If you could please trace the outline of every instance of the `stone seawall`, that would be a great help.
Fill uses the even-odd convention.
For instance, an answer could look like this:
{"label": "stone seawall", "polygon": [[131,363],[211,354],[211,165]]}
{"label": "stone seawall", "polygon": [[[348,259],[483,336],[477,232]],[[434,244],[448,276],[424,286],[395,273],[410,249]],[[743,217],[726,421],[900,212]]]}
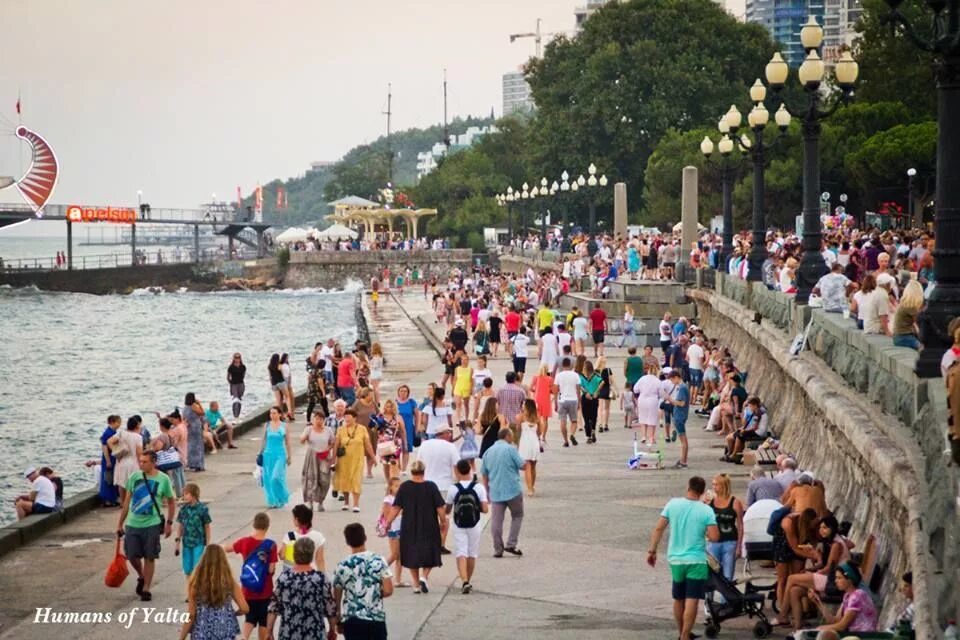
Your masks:
{"label": "stone seawall", "polygon": [[96,269],[48,271],[0,271],[0,285],[9,285],[13,287],[35,286],[40,289],[50,291],[65,291],[101,295],[113,293],[124,293],[137,288],[168,285],[179,283],[201,283],[214,286],[220,282],[222,275],[211,265],[177,264],[146,265]]}
{"label": "stone seawall", "polygon": [[429,275],[433,273],[444,274],[454,268],[469,269],[472,263],[472,252],[468,249],[449,250],[381,251],[293,252],[283,280],[284,286],[290,288],[320,287],[329,288],[343,288],[350,280],[358,280],[366,284],[373,276],[379,276],[385,266],[393,273],[410,268],[418,267],[422,274]]}
{"label": "stone seawall", "polygon": [[[907,393],[907,379],[898,388],[888,385],[883,401],[856,381],[882,378],[883,365],[861,356],[855,337],[842,342],[835,334],[830,349],[824,348],[826,327],[834,318],[818,318],[823,313],[814,310],[810,336],[812,350],[791,357],[792,324],[811,314],[784,296],[764,292],[755,294],[746,283],[717,282],[724,295],[705,290],[689,290],[698,305],[698,322],[710,336],[730,347],[742,369],[748,373],[748,389],[763,398],[771,412],[771,427],[781,436],[784,449],[797,454],[803,466],[813,469],[826,484],[828,501],[842,519],[854,522],[853,537],[861,547],[869,534],[876,535],[884,578],[879,592],[886,620],[899,603],[896,594],[898,576],[908,569],[914,571],[919,637],[935,637],[935,624],[956,612],[957,561],[954,550],[957,525],[955,503],[948,495],[957,485],[945,468],[937,480],[931,473],[942,456],[928,457],[926,448],[942,448],[942,426],[932,421],[926,434],[933,442],[921,446],[914,426],[903,423],[901,411],[883,412],[905,403],[888,397]],[[841,363],[856,360],[857,376],[851,375]],[[931,418],[932,407],[917,416]]]}

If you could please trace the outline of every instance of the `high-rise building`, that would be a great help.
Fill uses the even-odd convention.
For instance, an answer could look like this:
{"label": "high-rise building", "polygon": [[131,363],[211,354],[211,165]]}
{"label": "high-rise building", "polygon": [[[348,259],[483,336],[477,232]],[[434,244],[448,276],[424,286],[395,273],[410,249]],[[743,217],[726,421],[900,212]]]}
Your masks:
{"label": "high-rise building", "polygon": [[[823,26],[826,11],[825,2],[829,4],[838,16],[841,11],[831,5],[836,4],[840,5],[848,0],[746,0],[745,11],[745,18],[748,23],[760,24],[766,28],[791,67],[798,67],[806,56],[800,38],[800,29],[812,14],[819,23]],[[827,33],[833,26],[829,25],[825,27],[825,42]]]}
{"label": "high-rise building", "polygon": [[503,116],[507,116],[517,112],[529,112],[535,107],[531,95],[530,88],[521,69],[520,70],[503,74],[502,79]]}
{"label": "high-rise building", "polygon": [[575,28],[578,33],[582,30],[585,22],[591,15],[610,0],[587,0],[585,5],[579,6],[574,8],[575,20]]}
{"label": "high-rise building", "polygon": [[775,0],[746,0],[745,7],[745,21],[749,23],[761,24],[772,36],[774,24],[774,6]]}

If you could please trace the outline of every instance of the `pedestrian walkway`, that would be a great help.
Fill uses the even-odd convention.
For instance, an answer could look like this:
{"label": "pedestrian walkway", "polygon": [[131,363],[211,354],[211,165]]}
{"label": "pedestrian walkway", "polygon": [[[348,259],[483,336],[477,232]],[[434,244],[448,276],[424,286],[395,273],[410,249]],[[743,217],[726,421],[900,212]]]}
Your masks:
{"label": "pedestrian walkway", "polygon": [[[629,471],[626,463],[632,452],[632,434],[622,428],[622,413],[613,409],[609,433],[599,434],[599,444],[562,449],[556,419],[551,420],[546,451],[538,467],[537,498],[525,498],[525,516],[519,544],[525,556],[493,559],[489,532],[484,532],[472,595],[461,595],[452,556],[445,556],[444,566],[431,574],[431,593],[416,595],[409,589],[397,589],[386,605],[390,638],[434,640],[480,634],[485,638],[582,638],[675,638],[666,561],[651,570],[644,562],[650,534],[666,499],[683,494],[688,476],[698,473],[708,479],[718,471],[735,472],[734,493],[743,497],[748,469],[719,464],[720,439],[701,430],[703,420],[692,415],[687,429],[691,437],[690,470]],[[118,591],[103,586],[103,574],[113,552],[117,510],[101,510],[84,516],[0,560],[0,638],[86,640],[137,637],[147,640],[176,637],[171,625],[135,622],[136,630],[126,630],[119,624],[50,626],[32,623],[37,607],[63,612],[121,612],[144,606],[134,595],[132,578]],[[429,303],[412,290],[402,297],[382,296],[376,312],[367,310],[371,330],[383,345],[387,363],[381,397],[390,399],[399,383],[408,383],[419,400],[427,384],[443,375],[439,359],[408,317],[429,313]],[[263,495],[251,477],[261,435],[256,430],[240,441],[240,449],[210,458],[207,472],[190,477],[200,483],[214,520],[212,534],[216,542],[229,542],[247,533],[254,514],[263,508]],[[332,567],[349,552],[341,538],[344,525],[358,520],[368,529],[370,549],[386,554],[386,541],[372,534],[383,495],[382,473],[375,467],[373,479],[364,480],[360,514],[339,512],[329,497],[326,512],[316,515],[315,525],[326,537],[327,567]],[[170,539],[165,542],[153,590],[155,611],[184,610],[184,579]],[[289,509],[271,511],[271,536],[278,539],[290,526]],[[302,450],[297,446],[288,475],[293,501],[298,495]],[[622,350],[609,349],[608,362],[622,387]],[[490,362],[499,387],[510,362],[503,356]],[[735,633],[749,628],[746,620],[724,624],[725,633]],[[678,443],[666,447],[665,463],[669,466],[677,459]],[[296,434],[304,427],[302,412],[293,428]],[[427,314],[426,326],[442,330]],[[231,557],[236,572],[240,560]]]}

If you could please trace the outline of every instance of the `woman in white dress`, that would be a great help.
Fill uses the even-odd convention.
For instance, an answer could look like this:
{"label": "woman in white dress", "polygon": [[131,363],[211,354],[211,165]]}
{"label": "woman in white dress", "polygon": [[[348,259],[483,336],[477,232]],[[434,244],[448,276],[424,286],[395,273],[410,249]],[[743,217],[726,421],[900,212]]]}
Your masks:
{"label": "woman in white dress", "polygon": [[524,473],[527,489],[527,496],[535,496],[536,465],[540,455],[543,431],[542,423],[538,415],[536,404],[534,400],[529,398],[524,400],[520,416],[520,437],[518,447],[518,452],[521,458],[527,462]]}
{"label": "woman in white dress", "polygon": [[655,443],[656,429],[659,422],[659,412],[662,395],[662,386],[658,376],[658,366],[651,364],[645,367],[646,374],[639,379],[634,386],[633,391],[636,396],[637,424],[643,428],[643,443]]}
{"label": "woman in white dress", "polygon": [[379,342],[374,342],[370,347],[371,356],[369,362],[370,372],[369,381],[374,393],[374,399],[377,406],[380,406],[380,387],[383,376],[383,371],[384,361],[382,348]]}

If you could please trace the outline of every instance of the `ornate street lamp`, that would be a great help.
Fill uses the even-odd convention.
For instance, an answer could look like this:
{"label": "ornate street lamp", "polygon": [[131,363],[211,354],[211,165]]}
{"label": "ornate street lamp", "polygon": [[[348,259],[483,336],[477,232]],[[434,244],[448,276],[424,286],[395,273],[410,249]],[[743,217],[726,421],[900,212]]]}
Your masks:
{"label": "ornate street lamp", "polygon": [[513,239],[512,205],[516,198],[514,190],[512,186],[508,186],[506,193],[504,197],[506,202],[508,227],[508,236],[510,244],[512,245]]}
{"label": "ornate street lamp", "polygon": [[934,217],[934,287],[918,320],[920,339],[924,346],[919,355],[915,369],[918,376],[926,378],[941,376],[939,365],[941,354],[952,345],[952,337],[947,332],[949,322],[960,315],[960,186],[956,177],[960,174],[960,61],[960,2],[956,0],[926,0],[933,13],[932,40],[927,40],[919,36],[909,21],[899,10],[902,0],[886,0],[891,10],[883,19],[895,31],[899,30],[919,48],[932,53],[936,64],[938,103],[938,124],[936,186],[936,207]]}
{"label": "ornate street lamp", "polygon": [[721,251],[717,262],[718,269],[725,272],[732,250],[732,185],[734,174],[734,168],[729,159],[730,154],[735,146],[729,136],[730,128],[725,116],[720,119],[718,127],[721,134],[719,142],[715,145],[707,135],[700,144],[700,150],[709,160],[715,149],[721,154],[722,209],[723,223]]}
{"label": "ornate street lamp", "polygon": [[[806,304],[812,290],[822,275],[826,274],[826,266],[822,254],[822,238],[819,208],[820,179],[819,137],[821,129],[821,121],[829,117],[839,105],[851,99],[859,70],[849,51],[844,51],[837,62],[834,71],[835,80],[841,91],[840,97],[825,111],[820,109],[822,98],[820,91],[825,72],[824,65],[818,52],[823,40],[823,29],[811,15],[801,30],[801,42],[808,54],[798,70],[798,77],[808,96],[808,104],[804,110],[794,110],[786,107],[790,114],[802,120],[802,136],[804,147],[803,186],[803,253],[798,273],[798,290],[795,300],[800,304]],[[779,93],[787,80],[789,69],[781,54],[777,51],[766,66],[765,73],[768,84],[775,93]]]}

